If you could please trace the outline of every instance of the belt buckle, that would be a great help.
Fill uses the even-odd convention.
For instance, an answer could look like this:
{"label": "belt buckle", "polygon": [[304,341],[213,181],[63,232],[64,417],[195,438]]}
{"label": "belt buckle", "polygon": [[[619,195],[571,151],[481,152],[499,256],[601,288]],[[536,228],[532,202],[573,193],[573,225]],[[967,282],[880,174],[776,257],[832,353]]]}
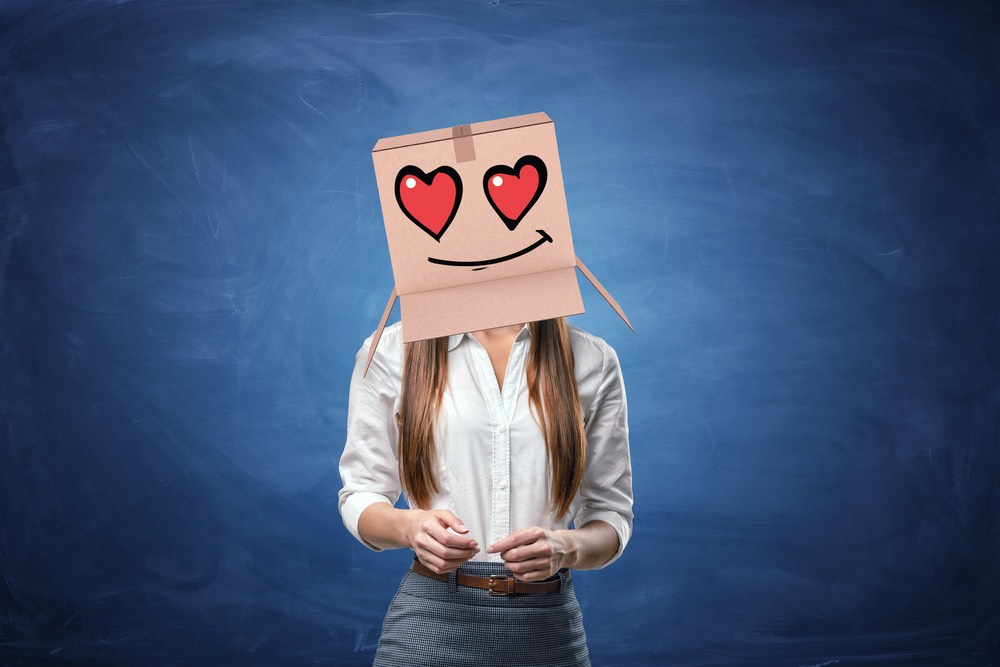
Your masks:
{"label": "belt buckle", "polygon": [[[505,596],[509,594],[510,578],[506,575],[499,575],[496,574],[488,576],[488,591],[491,596]],[[502,581],[505,585],[503,591],[496,590],[495,586],[497,581]]]}

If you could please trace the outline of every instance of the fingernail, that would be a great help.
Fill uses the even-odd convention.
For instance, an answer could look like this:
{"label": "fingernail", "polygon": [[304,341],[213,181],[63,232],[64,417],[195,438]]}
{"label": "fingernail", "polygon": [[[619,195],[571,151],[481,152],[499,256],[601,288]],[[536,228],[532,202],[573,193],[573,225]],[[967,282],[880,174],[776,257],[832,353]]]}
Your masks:
{"label": "fingernail", "polygon": [[459,526],[459,530],[462,532],[468,532],[469,529],[463,524],[460,524]]}

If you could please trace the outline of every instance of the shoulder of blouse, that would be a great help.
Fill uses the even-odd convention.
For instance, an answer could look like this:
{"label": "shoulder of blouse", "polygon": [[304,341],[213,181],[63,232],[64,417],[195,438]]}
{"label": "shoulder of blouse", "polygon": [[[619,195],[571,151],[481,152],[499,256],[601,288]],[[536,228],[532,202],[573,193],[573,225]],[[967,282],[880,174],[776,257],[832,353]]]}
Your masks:
{"label": "shoulder of blouse", "polygon": [[570,325],[570,334],[574,360],[574,367],[581,404],[584,414],[585,422],[589,421],[592,414],[601,404],[604,396],[615,387],[623,388],[620,365],[617,354],[613,347],[600,337]]}
{"label": "shoulder of blouse", "polygon": [[570,339],[574,357],[574,364],[578,370],[578,374],[603,373],[610,363],[617,362],[617,355],[613,347],[602,338],[570,324]]}
{"label": "shoulder of blouse", "polygon": [[[397,381],[401,375],[403,352],[401,322],[397,322],[384,328],[365,378],[377,381]],[[356,356],[356,369],[359,374],[363,372],[374,336],[374,331],[364,341]]]}

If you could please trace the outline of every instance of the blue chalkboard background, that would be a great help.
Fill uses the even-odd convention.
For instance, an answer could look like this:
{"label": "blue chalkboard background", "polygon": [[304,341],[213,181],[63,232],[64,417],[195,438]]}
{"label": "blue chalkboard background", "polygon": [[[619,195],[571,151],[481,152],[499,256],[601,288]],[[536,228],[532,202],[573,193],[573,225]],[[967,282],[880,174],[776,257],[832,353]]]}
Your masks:
{"label": "blue chalkboard background", "polygon": [[555,120],[577,251],[625,308],[638,332],[632,335],[585,282],[586,313],[573,321],[610,341],[622,360],[630,400],[636,507],[634,540],[618,564],[579,576],[578,588],[595,666],[1000,665],[1000,12],[994,2],[493,2],[19,1],[0,5],[0,665],[361,665],[370,663],[383,615],[410,555],[367,552],[343,528],[336,506],[349,376],[357,349],[376,324],[392,283],[370,153],[377,138],[543,110]]}

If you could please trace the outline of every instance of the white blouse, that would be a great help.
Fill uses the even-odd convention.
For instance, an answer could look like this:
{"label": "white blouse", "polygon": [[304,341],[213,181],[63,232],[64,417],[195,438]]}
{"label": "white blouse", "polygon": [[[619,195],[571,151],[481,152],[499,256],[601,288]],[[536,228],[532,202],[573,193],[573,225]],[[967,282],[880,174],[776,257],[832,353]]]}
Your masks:
{"label": "white blouse", "polygon": [[[559,520],[552,509],[549,467],[543,435],[530,410],[525,368],[531,337],[526,324],[513,343],[501,392],[486,349],[470,333],[448,337],[448,381],[435,429],[436,463],[439,490],[426,509],[449,509],[467,526],[482,550],[473,559],[500,562],[500,554],[486,554],[486,547],[518,529],[535,526],[553,530],[581,526],[593,520],[603,520],[613,527],[619,538],[619,550],[603,567],[620,557],[632,532],[632,489],[625,390],[616,353],[604,340],[571,326],[570,333],[576,377],[586,429],[587,456],[585,477],[568,513]],[[347,529],[369,549],[379,550],[362,539],[357,528],[362,511],[375,502],[395,504],[401,493],[397,456],[398,435],[395,417],[399,410],[403,351],[400,324],[386,327],[366,377],[362,375],[372,337],[368,338],[357,354],[350,390],[346,445],[339,464],[343,487],[339,493],[339,508]]]}

